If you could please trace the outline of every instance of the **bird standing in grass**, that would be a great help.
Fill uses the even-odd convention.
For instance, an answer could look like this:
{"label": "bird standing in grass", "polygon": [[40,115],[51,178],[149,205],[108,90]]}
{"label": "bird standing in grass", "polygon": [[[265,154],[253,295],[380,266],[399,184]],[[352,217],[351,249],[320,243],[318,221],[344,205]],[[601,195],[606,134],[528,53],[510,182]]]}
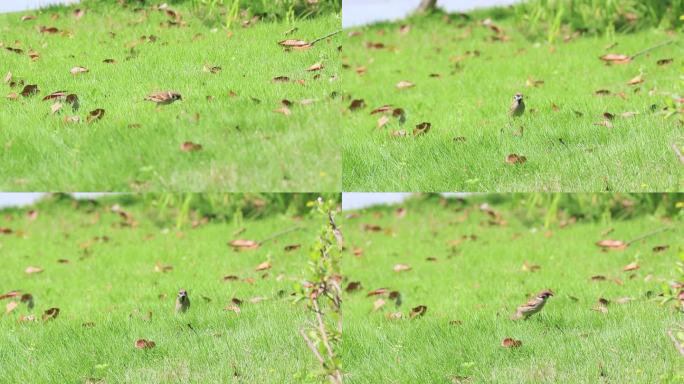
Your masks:
{"label": "bird standing in grass", "polygon": [[145,98],[145,100],[154,102],[158,105],[167,105],[172,103],[178,100],[182,100],[182,97],[180,93],[171,91],[166,91],[162,92],[156,92],[149,95]]}
{"label": "bird standing in grass", "polygon": [[516,93],[514,97],[514,99],[509,111],[509,116],[512,117],[519,117],[523,115],[525,110],[525,106],[523,98],[523,95],[520,93]]}
{"label": "bird standing in grass", "polygon": [[514,320],[524,319],[525,320],[531,316],[541,311],[545,305],[548,298],[554,295],[550,290],[544,290],[537,295],[531,299],[525,304],[518,307],[515,314],[513,315],[511,319]]}
{"label": "bird standing in grass", "polygon": [[180,313],[184,313],[189,309],[190,305],[190,301],[187,292],[183,289],[181,289],[178,294],[175,305],[175,310],[176,314]]}

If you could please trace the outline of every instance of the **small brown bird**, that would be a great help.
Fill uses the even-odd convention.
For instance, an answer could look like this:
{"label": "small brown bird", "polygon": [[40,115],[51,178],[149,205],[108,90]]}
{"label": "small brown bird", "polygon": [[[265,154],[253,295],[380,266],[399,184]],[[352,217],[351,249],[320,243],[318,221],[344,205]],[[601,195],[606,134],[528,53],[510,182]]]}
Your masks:
{"label": "small brown bird", "polygon": [[509,116],[512,117],[519,117],[523,115],[525,110],[525,105],[523,100],[523,96],[520,92],[515,94],[514,99],[509,111]]}
{"label": "small brown bird", "polygon": [[548,298],[554,295],[550,290],[544,290],[537,295],[531,299],[525,304],[518,307],[515,314],[510,318],[513,320],[523,319],[525,320],[531,316],[541,311],[545,305]]}
{"label": "small brown bird", "polygon": [[178,294],[176,301],[175,307],[175,311],[177,314],[180,313],[184,313],[189,309],[190,305],[190,301],[187,292],[183,289],[181,289]]}
{"label": "small brown bird", "polygon": [[145,100],[154,102],[158,105],[167,105],[172,103],[178,100],[182,100],[181,94],[176,92],[170,91],[166,91],[162,92],[156,92],[149,95],[145,98]]}

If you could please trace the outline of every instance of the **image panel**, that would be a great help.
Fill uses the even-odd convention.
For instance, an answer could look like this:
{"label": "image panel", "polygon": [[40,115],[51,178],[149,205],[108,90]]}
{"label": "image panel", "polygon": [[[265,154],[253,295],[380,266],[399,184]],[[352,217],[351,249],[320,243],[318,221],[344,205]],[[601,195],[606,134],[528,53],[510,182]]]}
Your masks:
{"label": "image panel", "polygon": [[340,194],[166,194],[137,195],[59,194],[0,194],[0,306],[0,346],[0,374],[2,382],[61,383],[297,383],[340,382],[340,365],[337,355],[341,342],[340,274],[338,270],[341,234],[338,225]]}
{"label": "image panel", "polygon": [[69,5],[46,5],[56,1],[19,1],[0,3],[0,71],[2,75],[0,107],[0,191],[119,191],[142,192],[177,191],[270,191],[275,192],[340,190],[341,164],[337,127],[333,122],[341,107],[339,69],[341,0],[290,0],[286,1],[232,0],[154,2],[126,0],[115,1],[93,0],[71,1]]}
{"label": "image panel", "polygon": [[345,324],[342,356],[348,383],[516,383],[679,382],[684,376],[681,351],[684,340],[682,273],[684,194],[452,194],[440,195],[362,194],[343,194],[344,231],[347,250],[342,264]]}
{"label": "image panel", "polygon": [[343,5],[344,51],[341,57],[345,103],[343,154],[343,191],[596,192],[676,192],[684,190],[684,155],[682,79],[682,36],[684,5],[680,1],[510,0],[467,1],[453,0],[395,0],[385,1],[345,0]]}

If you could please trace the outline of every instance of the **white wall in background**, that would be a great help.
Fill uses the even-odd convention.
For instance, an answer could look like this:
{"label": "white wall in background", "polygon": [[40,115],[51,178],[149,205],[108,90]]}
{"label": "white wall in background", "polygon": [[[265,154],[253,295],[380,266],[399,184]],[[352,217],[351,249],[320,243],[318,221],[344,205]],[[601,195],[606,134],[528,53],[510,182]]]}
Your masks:
{"label": "white wall in background", "polygon": [[[8,207],[22,207],[31,205],[43,197],[47,193],[0,193],[0,209]],[[112,193],[72,193],[72,196],[78,199],[86,199],[97,198],[105,195],[109,195]]]}
{"label": "white wall in background", "polygon": [[13,12],[24,11],[32,9],[36,9],[50,5],[59,4],[69,4],[78,3],[80,0],[0,0],[0,13],[9,12]]}
{"label": "white wall in background", "polygon": [[[417,8],[421,0],[343,0],[343,27],[347,27],[358,26],[378,21],[400,19],[406,16]],[[520,0],[438,0],[438,6],[450,12],[463,11],[499,5],[508,5],[520,2]]]}
{"label": "white wall in background", "polygon": [[[342,210],[349,210],[360,209],[372,206],[381,205],[388,205],[400,203],[413,195],[413,193],[368,193],[344,192],[342,195]],[[469,193],[442,193],[443,196],[450,197],[464,197],[469,195]]]}

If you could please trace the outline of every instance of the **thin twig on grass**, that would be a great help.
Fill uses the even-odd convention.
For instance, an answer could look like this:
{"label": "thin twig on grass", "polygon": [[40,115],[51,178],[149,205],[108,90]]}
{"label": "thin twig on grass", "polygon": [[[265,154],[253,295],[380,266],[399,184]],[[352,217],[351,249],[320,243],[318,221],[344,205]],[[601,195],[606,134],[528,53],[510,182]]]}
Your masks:
{"label": "thin twig on grass", "polygon": [[675,347],[679,353],[683,356],[684,356],[684,347],[677,339],[674,335],[671,328],[670,330],[669,328],[668,332],[667,332]]}
{"label": "thin twig on grass", "polygon": [[673,228],[669,227],[663,227],[653,231],[643,234],[633,239],[628,241],[626,244],[628,246],[638,241],[654,235],[671,229]]}
{"label": "thin twig on grass", "polygon": [[299,226],[298,226],[296,227],[291,228],[278,232],[277,232],[266,238],[260,241],[259,240],[259,245],[261,245],[267,242],[276,238],[295,231],[301,230],[304,228]]}
{"label": "thin twig on grass", "polygon": [[677,145],[673,143],[672,145],[671,143],[671,147],[682,164],[684,164],[684,156]]}
{"label": "thin twig on grass", "polygon": [[675,41],[671,40],[670,40],[663,42],[654,46],[647,48],[631,56],[632,60],[638,57],[658,48],[672,44]]}
{"label": "thin twig on grass", "polygon": [[341,29],[334,32],[332,32],[316,39],[309,43],[310,46],[312,46],[318,42],[322,40],[326,39],[342,32],[342,30]]}

